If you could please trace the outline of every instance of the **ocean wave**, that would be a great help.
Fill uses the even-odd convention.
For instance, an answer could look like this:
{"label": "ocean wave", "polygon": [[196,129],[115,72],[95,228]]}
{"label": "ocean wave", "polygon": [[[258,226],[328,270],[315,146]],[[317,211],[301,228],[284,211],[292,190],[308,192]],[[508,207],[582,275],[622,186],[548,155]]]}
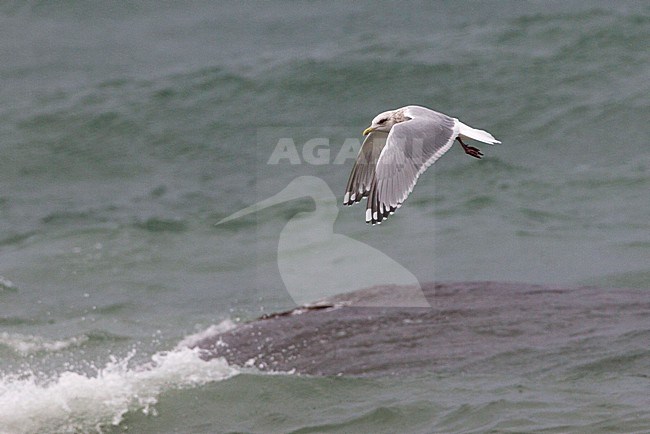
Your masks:
{"label": "ocean wave", "polygon": [[113,357],[103,366],[90,375],[78,372],[73,368],[54,376],[46,376],[28,369],[22,372],[2,375],[0,379],[0,432],[16,433],[100,432],[107,427],[119,425],[128,412],[141,412],[146,415],[156,415],[155,406],[161,393],[172,390],[196,387],[211,382],[224,380],[239,372],[221,359],[207,361],[200,359],[201,350],[188,348],[179,344],[178,348],[153,354],[148,362],[135,365],[131,363],[136,353],[135,349],[123,358]]}

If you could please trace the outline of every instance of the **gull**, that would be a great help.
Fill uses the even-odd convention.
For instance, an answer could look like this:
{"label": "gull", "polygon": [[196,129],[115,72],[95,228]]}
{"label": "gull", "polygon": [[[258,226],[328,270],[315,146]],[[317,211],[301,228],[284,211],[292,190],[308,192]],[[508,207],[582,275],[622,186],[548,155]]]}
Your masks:
{"label": "gull", "polygon": [[463,139],[472,139],[492,145],[501,143],[486,131],[473,128],[449,116],[424,107],[411,105],[381,113],[374,118],[370,126],[362,132],[366,136],[350,174],[344,198],[343,205],[352,205],[367,197],[366,223],[379,224],[401,206],[412,191],[420,175],[432,164],[451,148],[454,142],[458,141],[466,154],[479,159],[484,155],[478,148],[466,145]]}

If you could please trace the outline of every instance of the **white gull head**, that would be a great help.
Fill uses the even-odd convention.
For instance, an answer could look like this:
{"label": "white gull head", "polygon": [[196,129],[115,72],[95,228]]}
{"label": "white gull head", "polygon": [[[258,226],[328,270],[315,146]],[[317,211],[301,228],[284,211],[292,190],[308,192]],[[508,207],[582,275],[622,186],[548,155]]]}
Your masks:
{"label": "white gull head", "polygon": [[405,121],[409,119],[404,113],[404,107],[399,109],[386,111],[379,114],[372,120],[371,124],[368,128],[363,131],[363,135],[367,135],[371,132],[376,131],[389,132],[394,125],[401,122]]}

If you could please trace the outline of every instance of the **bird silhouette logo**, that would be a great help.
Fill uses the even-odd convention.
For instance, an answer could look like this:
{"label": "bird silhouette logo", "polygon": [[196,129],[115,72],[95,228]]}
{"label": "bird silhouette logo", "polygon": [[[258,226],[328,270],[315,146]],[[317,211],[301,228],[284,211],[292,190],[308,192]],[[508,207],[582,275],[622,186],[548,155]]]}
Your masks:
{"label": "bird silhouette logo", "polygon": [[313,211],[298,213],[287,222],[280,233],[277,253],[278,269],[287,291],[297,305],[302,306],[340,294],[378,286],[394,286],[395,296],[381,300],[355,301],[355,305],[414,307],[430,307],[415,276],[403,266],[382,252],[364,243],[341,234],[334,233],[334,224],[339,212],[335,195],[324,180],[313,176],[301,176],[292,180],[283,190],[271,197],[234,213],[216,224],[219,225],[288,201],[305,197],[311,198],[316,205]]}

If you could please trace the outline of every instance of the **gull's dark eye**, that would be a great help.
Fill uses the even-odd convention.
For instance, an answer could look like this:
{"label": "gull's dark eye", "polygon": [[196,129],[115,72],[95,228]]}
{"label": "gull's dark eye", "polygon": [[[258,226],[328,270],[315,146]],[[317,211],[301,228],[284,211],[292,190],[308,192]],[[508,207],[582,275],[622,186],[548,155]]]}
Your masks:
{"label": "gull's dark eye", "polygon": [[387,119],[382,119],[378,121],[378,124],[383,124],[385,123]]}

